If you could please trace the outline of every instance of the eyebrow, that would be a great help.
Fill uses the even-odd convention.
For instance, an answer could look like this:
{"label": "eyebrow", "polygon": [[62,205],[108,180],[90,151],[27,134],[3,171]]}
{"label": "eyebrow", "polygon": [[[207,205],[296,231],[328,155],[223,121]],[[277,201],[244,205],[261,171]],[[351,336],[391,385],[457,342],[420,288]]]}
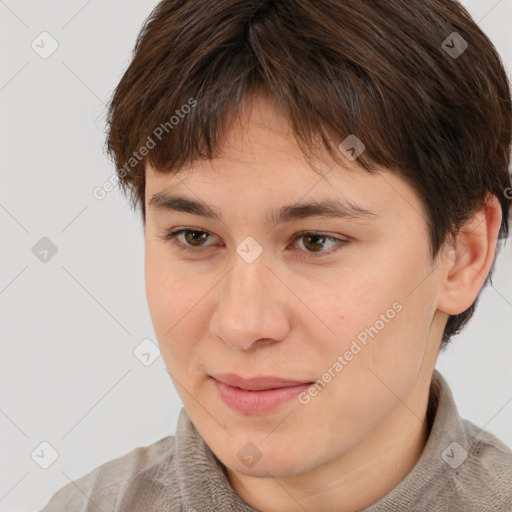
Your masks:
{"label": "eyebrow", "polygon": [[[328,199],[321,201],[308,201],[298,204],[286,205],[274,210],[270,210],[267,214],[267,222],[275,225],[301,219],[318,216],[328,218],[342,218],[367,220],[380,217],[377,214],[348,200]],[[204,203],[183,196],[158,192],[153,195],[148,206],[154,209],[162,211],[175,211],[188,213],[223,222],[221,213],[215,208]]]}

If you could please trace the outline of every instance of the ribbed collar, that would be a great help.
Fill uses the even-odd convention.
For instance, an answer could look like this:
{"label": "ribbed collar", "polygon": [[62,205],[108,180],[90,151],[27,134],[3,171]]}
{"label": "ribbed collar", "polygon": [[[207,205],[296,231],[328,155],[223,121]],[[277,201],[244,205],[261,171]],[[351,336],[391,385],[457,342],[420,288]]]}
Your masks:
{"label": "ribbed collar", "polygon": [[[440,493],[440,487],[448,485],[455,469],[457,458],[465,454],[459,447],[469,452],[470,448],[470,441],[465,431],[448,384],[435,368],[430,388],[428,414],[431,424],[430,434],[421,456],[411,471],[400,484],[375,503],[359,512],[394,512],[398,510],[420,510],[431,497]],[[224,471],[224,466],[210,449],[193,425],[184,407],[178,419],[175,437],[175,446],[176,468],[184,509],[188,511],[259,512],[244,501],[234,490],[230,484]]]}

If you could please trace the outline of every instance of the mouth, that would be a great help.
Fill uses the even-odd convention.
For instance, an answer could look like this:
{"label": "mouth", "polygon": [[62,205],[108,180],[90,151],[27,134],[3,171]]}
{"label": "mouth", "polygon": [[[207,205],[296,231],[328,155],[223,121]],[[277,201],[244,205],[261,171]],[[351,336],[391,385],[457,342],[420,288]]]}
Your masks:
{"label": "mouth", "polygon": [[295,397],[315,382],[302,380],[302,381],[286,379],[272,376],[247,379],[234,374],[221,374],[211,377],[221,399],[232,409],[240,413],[250,415],[263,414],[274,410],[286,402]]}

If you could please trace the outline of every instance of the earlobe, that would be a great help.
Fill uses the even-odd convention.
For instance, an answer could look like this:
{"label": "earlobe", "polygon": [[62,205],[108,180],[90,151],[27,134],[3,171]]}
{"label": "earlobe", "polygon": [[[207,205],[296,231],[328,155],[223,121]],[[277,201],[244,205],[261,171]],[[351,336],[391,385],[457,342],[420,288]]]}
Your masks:
{"label": "earlobe", "polygon": [[445,264],[445,271],[438,303],[438,310],[449,315],[456,315],[462,313],[472,305],[478,296],[492,267],[496,253],[498,239],[502,218],[502,212],[500,203],[496,196],[492,195],[481,209],[476,212],[473,216],[461,229],[456,239],[450,243],[447,243],[447,248],[442,255],[441,264]]}

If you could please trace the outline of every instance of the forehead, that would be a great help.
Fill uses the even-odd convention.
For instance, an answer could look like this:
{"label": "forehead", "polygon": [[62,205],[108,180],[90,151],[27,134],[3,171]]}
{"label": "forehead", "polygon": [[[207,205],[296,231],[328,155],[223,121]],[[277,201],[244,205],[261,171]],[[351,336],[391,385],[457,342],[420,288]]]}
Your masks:
{"label": "forehead", "polygon": [[280,112],[272,100],[265,96],[254,97],[250,107],[244,107],[230,129],[226,130],[217,157],[212,160],[197,160],[190,165],[170,174],[158,172],[147,162],[146,167],[146,209],[155,212],[176,209],[212,218],[221,218],[221,209],[237,205],[248,208],[257,204],[268,211],[266,219],[269,223],[282,221],[318,210],[337,211],[347,218],[359,219],[383,216],[395,208],[401,211],[412,210],[422,213],[419,198],[408,184],[397,175],[383,168],[371,173],[358,166],[357,162],[342,158],[343,166],[333,160],[325,153],[317,152],[318,157],[308,161],[294,137],[288,121]]}

